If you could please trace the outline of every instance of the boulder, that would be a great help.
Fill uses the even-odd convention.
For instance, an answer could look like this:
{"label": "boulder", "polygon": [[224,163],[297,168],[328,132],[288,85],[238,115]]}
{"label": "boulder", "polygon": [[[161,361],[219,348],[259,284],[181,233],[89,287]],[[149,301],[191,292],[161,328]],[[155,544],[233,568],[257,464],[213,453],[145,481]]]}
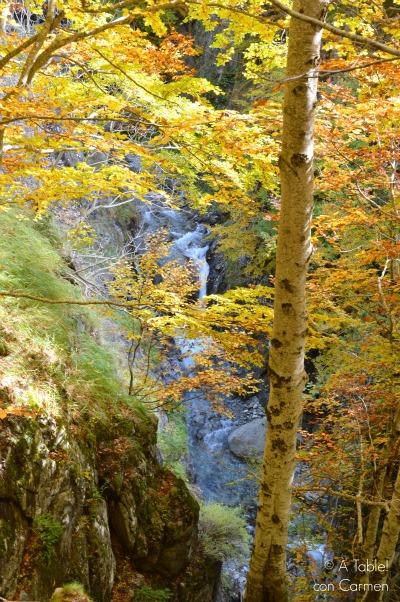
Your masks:
{"label": "boulder", "polygon": [[230,451],[239,458],[257,457],[262,455],[264,447],[266,428],[266,418],[258,418],[235,429],[231,432],[228,438],[228,443]]}

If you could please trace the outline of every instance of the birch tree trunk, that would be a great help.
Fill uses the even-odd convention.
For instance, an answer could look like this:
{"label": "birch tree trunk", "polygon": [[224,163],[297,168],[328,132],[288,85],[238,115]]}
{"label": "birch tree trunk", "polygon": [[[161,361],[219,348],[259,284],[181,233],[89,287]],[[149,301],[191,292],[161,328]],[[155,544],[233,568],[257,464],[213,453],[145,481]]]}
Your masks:
{"label": "birch tree trunk", "polygon": [[[291,489],[295,466],[296,436],[302,409],[302,394],[306,379],[304,368],[304,354],[307,325],[306,301],[305,294],[307,270],[312,250],[310,232],[313,203],[313,135],[321,38],[321,29],[304,21],[292,18],[290,26],[286,84],[284,104],[282,150],[280,159],[281,205],[276,263],[274,317],[273,332],[269,358],[270,396],[267,410],[268,430],[260,489],[254,549],[251,560],[245,596],[245,602],[286,602],[288,598],[286,574],[286,552],[288,525],[291,506]],[[323,20],[328,0],[295,0],[293,8],[306,15]]]}

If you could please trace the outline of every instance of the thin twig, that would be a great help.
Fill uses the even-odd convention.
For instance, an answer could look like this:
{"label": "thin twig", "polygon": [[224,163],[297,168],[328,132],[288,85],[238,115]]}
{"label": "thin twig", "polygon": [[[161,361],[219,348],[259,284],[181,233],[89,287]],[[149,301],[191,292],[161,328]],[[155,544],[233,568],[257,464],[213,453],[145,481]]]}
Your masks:
{"label": "thin twig", "polygon": [[110,300],[101,300],[97,299],[91,300],[58,299],[52,299],[27,293],[15,291],[0,291],[0,297],[6,297],[30,300],[52,305],[70,305],[89,306],[93,305],[98,306],[103,306],[120,307],[126,309],[131,309],[141,307],[126,303],[122,303]]}

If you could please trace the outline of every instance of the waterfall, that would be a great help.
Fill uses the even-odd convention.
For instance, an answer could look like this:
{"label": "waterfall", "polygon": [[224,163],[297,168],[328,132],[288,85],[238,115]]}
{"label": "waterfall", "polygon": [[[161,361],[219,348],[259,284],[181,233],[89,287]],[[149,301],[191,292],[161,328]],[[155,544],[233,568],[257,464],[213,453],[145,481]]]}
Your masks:
{"label": "waterfall", "polygon": [[[256,482],[249,478],[249,468],[247,463],[234,456],[230,451],[228,444],[228,437],[232,430],[241,424],[254,418],[254,408],[250,410],[247,402],[239,398],[228,398],[224,400],[225,407],[232,412],[232,418],[222,415],[214,410],[203,391],[186,391],[184,398],[186,409],[186,421],[188,434],[189,464],[188,470],[191,481],[195,483],[202,497],[205,502],[216,502],[231,506],[243,506],[250,523],[254,521],[256,501]],[[190,260],[196,269],[198,280],[198,297],[199,301],[206,296],[210,267],[207,260],[208,245],[206,239],[209,230],[205,225],[196,223],[195,218],[191,213],[162,206],[159,198],[154,197],[155,202],[143,207],[142,216],[143,230],[153,232],[166,227],[171,238],[171,249],[168,260]],[[194,368],[193,356],[202,351],[206,343],[203,339],[188,339],[182,331],[175,336],[175,346],[178,351],[183,372],[190,374]],[[232,562],[225,565],[224,572],[229,575],[239,595],[243,590],[247,569],[246,565]],[[263,413],[261,406],[258,411]]]}
{"label": "waterfall", "polygon": [[[248,465],[232,455],[228,446],[228,436],[233,429],[238,426],[237,418],[228,419],[214,411],[206,397],[201,391],[186,392],[187,420],[191,471],[193,479],[200,489],[205,500],[219,502],[229,505],[243,504],[251,507],[255,499],[255,485],[248,478]],[[210,269],[207,260],[208,245],[204,244],[204,240],[208,233],[207,228],[200,223],[195,228],[185,232],[169,231],[174,238],[173,247],[196,266],[199,282],[199,301],[207,294],[207,283]],[[192,357],[204,347],[205,341],[200,339],[189,340],[183,335],[175,338],[176,345],[183,357],[182,364],[185,371],[190,374],[194,364]],[[243,402],[238,399],[230,400],[226,398],[225,403],[228,409],[232,409],[235,415],[240,415],[243,411]]]}
{"label": "waterfall", "polygon": [[187,258],[193,261],[193,262],[197,268],[199,280],[199,291],[198,296],[201,300],[207,293],[207,285],[210,269],[206,257],[209,246],[207,245],[201,246],[204,237],[207,233],[207,229],[203,225],[199,224],[194,231],[187,232],[174,241],[174,246]]}
{"label": "waterfall", "polygon": [[[228,437],[231,431],[242,423],[250,420],[254,417],[242,399],[236,398],[223,400],[227,408],[232,411],[233,417],[228,418],[214,411],[204,393],[200,390],[186,392],[185,397],[187,412],[186,416],[188,432],[191,475],[201,491],[205,501],[215,501],[230,505],[243,505],[248,508],[255,506],[256,486],[248,477],[248,467],[246,463],[231,454],[228,445]],[[165,206],[163,199],[154,193],[142,207],[142,222],[144,226],[144,232],[149,231],[154,232],[163,228],[167,229],[171,238],[171,248],[169,260],[190,260],[196,268],[198,280],[198,295],[199,301],[206,296],[210,269],[207,259],[208,245],[206,239],[209,232],[207,226],[198,223],[194,215],[185,210],[181,211]],[[205,345],[205,341],[201,339],[187,339],[183,331],[175,336],[175,345],[180,354],[182,370],[188,374],[194,369],[193,356],[201,352]]]}

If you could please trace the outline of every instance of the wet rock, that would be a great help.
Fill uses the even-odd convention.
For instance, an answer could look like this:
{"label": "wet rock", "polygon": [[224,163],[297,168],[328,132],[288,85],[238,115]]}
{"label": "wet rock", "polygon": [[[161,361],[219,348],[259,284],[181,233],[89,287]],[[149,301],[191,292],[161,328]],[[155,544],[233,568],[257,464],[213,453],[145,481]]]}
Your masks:
{"label": "wet rock", "polygon": [[207,289],[207,294],[216,294],[225,292],[228,288],[226,280],[226,261],[224,255],[218,251],[218,244],[217,239],[212,240],[207,253],[207,259],[210,270]]}
{"label": "wet rock", "polygon": [[245,458],[257,456],[261,456],[263,452],[265,439],[266,427],[266,418],[257,418],[233,430],[228,437],[228,443],[230,451],[239,458]]}
{"label": "wet rock", "polygon": [[132,154],[128,154],[125,158],[128,165],[131,170],[136,173],[140,173],[142,170],[142,161],[140,156]]}
{"label": "wet rock", "polygon": [[110,516],[112,527],[124,549],[131,552],[134,550],[135,546],[138,527],[138,522],[136,512],[136,505],[134,497],[131,491],[124,491],[119,500],[111,500],[109,505],[110,511]]}
{"label": "wet rock", "polygon": [[28,531],[28,524],[22,513],[16,504],[11,501],[2,501],[0,509],[0,592],[13,591],[16,586],[18,574],[18,569],[23,557],[25,543]]}
{"label": "wet rock", "polygon": [[218,589],[220,584],[221,568],[221,563],[204,557],[200,554],[194,558],[188,567],[187,572],[188,577],[185,582],[179,583],[178,596],[178,600],[184,602],[186,601],[195,602],[217,601]]}
{"label": "wet rock", "polygon": [[87,163],[92,166],[97,170],[101,168],[103,166],[108,163],[109,159],[109,155],[106,153],[99,151],[94,151],[87,155],[86,160]]}

